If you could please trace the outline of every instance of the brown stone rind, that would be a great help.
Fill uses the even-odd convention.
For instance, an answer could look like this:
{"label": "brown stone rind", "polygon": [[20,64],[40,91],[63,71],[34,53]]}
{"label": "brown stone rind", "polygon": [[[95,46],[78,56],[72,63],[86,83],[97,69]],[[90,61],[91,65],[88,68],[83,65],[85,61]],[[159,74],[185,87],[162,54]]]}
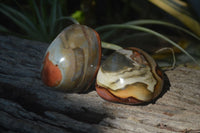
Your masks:
{"label": "brown stone rind", "polygon": [[120,103],[129,104],[140,104],[145,102],[143,101],[141,101],[135,98],[131,97],[125,98],[121,98],[114,95],[109,91],[108,90],[108,89],[102,87],[96,84],[96,91],[99,96],[104,99],[108,101]]}

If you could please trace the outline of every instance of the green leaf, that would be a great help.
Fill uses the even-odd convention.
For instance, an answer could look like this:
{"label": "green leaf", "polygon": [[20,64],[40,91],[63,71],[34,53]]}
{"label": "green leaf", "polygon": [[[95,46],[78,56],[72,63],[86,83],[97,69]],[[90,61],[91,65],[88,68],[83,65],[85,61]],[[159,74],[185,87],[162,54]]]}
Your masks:
{"label": "green leaf", "polygon": [[32,0],[32,3],[36,13],[37,19],[38,19],[40,28],[38,29],[41,29],[42,34],[40,35],[43,36],[46,41],[47,37],[47,33],[46,28],[44,21],[41,16],[40,12],[36,4],[35,0]]}
{"label": "green leaf", "polygon": [[9,33],[10,31],[5,27],[1,25],[0,26],[0,31],[2,32]]}
{"label": "green leaf", "polygon": [[131,21],[124,24],[137,25],[141,25],[152,24],[161,25],[177,29],[184,32],[193,37],[197,39],[198,40],[200,40],[200,37],[199,37],[193,33],[186,29],[174,24],[162,21],[156,20],[134,20],[136,21]]}
{"label": "green leaf", "polygon": [[[198,40],[200,40],[200,37],[198,36],[186,29],[174,24],[162,21],[156,20],[150,20],[146,19],[148,20],[136,20],[125,23],[123,24],[132,25],[145,25],[150,24],[161,25],[169,27],[174,28],[183,32],[184,32],[189,35],[197,39]],[[105,39],[107,38],[115,32],[117,31],[115,30],[111,30],[113,31],[110,31],[104,34],[102,38]]]}
{"label": "green leaf", "polygon": [[72,21],[74,24],[79,24],[79,22],[75,19],[72,17],[63,17],[63,16],[59,18],[58,17],[57,21],[68,20]]}
{"label": "green leaf", "polygon": [[54,36],[52,35],[53,33],[55,28],[56,18],[57,2],[56,0],[53,0],[53,3],[50,16],[50,23],[49,21],[50,27],[49,26],[50,30],[50,36]]}
{"label": "green leaf", "polygon": [[[5,15],[11,19],[19,25],[17,26],[19,26],[27,31],[27,27],[30,27],[28,28],[29,32],[31,30],[35,31],[37,30],[35,26],[30,20],[29,18],[24,15],[20,12],[7,6],[3,4],[1,4],[0,7],[1,7],[0,10]],[[21,21],[19,20],[17,20],[17,18],[21,19]]]}
{"label": "green leaf", "polygon": [[184,24],[189,28],[195,33],[199,36],[200,36],[200,25],[198,21],[193,18],[191,13],[190,13],[188,9],[189,9],[189,6],[184,1],[176,0],[177,1],[173,0],[148,0],[160,8],[176,18]]}
{"label": "green leaf", "polygon": [[118,45],[106,42],[102,42],[104,41],[100,42],[102,43],[102,48],[104,48],[114,50],[122,49],[122,47],[118,46]]}
{"label": "green leaf", "polygon": [[97,31],[104,30],[112,28],[123,29],[132,29],[141,31],[149,33],[159,37],[163,39],[179,49],[180,50],[185,54],[192,60],[197,64],[200,65],[200,63],[199,63],[186,51],[176,43],[165,36],[157,32],[147,28],[139,26],[134,25],[120,24],[110,24],[112,25],[107,25],[96,28]]}
{"label": "green leaf", "polygon": [[23,23],[24,22],[18,19],[14,17],[16,17],[17,16],[10,14],[12,13],[8,13],[10,12],[5,10],[5,9],[0,8],[0,12],[1,12],[8,17],[17,25],[26,32],[28,33],[26,34],[31,34],[32,32],[30,28],[27,24]]}

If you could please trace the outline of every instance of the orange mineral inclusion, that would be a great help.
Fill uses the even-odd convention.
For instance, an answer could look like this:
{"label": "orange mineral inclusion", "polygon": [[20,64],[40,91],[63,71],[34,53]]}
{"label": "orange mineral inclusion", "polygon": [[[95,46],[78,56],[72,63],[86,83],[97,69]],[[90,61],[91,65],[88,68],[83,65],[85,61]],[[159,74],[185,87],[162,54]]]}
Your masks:
{"label": "orange mineral inclusion", "polygon": [[62,75],[60,70],[58,66],[53,64],[49,59],[49,52],[48,52],[45,57],[45,59],[43,63],[44,64],[43,66],[42,73],[41,77],[42,75],[42,81],[48,86],[53,87],[58,86],[62,79]]}

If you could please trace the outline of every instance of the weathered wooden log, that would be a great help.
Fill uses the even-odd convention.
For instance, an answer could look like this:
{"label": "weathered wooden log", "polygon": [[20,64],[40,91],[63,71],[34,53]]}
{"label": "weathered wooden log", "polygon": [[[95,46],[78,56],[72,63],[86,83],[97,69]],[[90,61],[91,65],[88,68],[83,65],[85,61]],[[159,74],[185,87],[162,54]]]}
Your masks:
{"label": "weathered wooden log", "polygon": [[179,67],[173,70],[165,72],[165,90],[161,96],[153,103],[142,105],[132,106],[108,102],[100,98],[97,94],[94,89],[87,93],[83,94],[68,94],[55,91],[43,85],[40,78],[40,68],[43,56],[49,44],[6,36],[0,36],[0,131],[7,133],[27,132],[31,133],[46,132],[56,133],[75,132],[105,132],[109,133],[116,132],[139,133],[160,132],[164,133],[173,132],[200,132],[200,71],[184,67]]}

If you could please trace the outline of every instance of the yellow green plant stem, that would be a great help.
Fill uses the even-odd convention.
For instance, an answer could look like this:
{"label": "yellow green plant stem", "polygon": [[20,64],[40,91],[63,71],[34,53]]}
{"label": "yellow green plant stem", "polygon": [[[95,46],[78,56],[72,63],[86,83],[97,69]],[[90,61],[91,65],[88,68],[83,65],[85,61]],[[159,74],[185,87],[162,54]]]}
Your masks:
{"label": "yellow green plant stem", "polygon": [[118,50],[123,48],[119,46],[118,45],[106,42],[103,42],[102,40],[102,48],[103,48],[114,50]]}

